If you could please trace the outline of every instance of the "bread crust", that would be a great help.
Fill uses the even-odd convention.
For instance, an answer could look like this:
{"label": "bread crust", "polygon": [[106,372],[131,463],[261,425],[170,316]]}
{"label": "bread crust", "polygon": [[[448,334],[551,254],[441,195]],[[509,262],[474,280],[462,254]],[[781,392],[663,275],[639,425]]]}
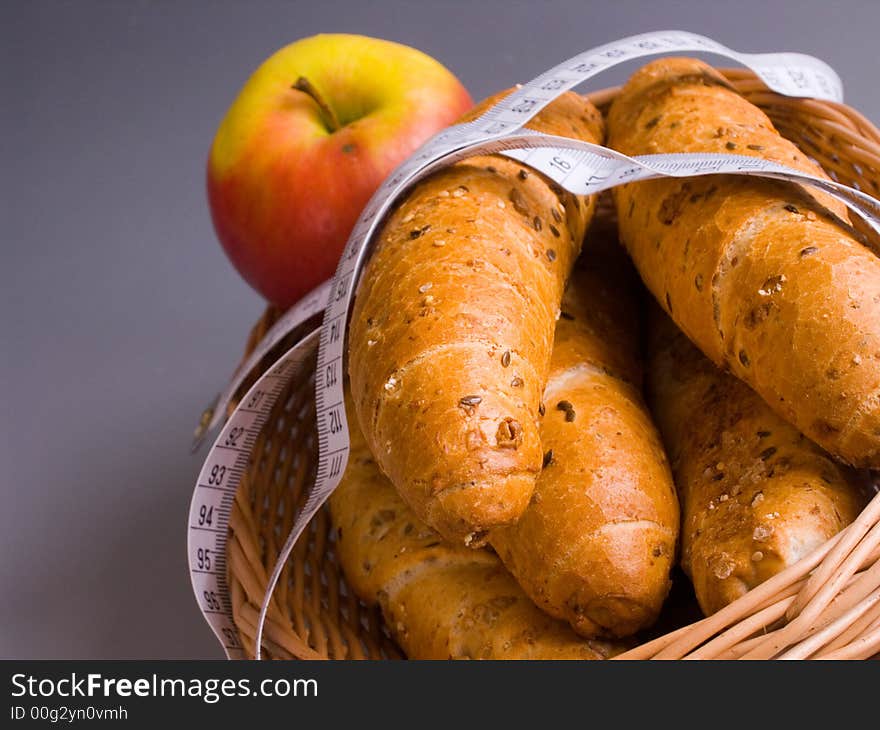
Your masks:
{"label": "bread crust", "polygon": [[[487,529],[515,521],[527,506],[543,458],[537,424],[538,408],[546,382],[555,323],[564,287],[594,208],[593,200],[570,195],[544,177],[505,157],[476,157],[440,171],[410,191],[380,229],[377,248],[365,269],[354,304],[350,338],[350,375],[356,414],[378,463],[416,514],[447,538],[474,545],[483,543]],[[568,92],[535,117],[530,128],[596,142],[603,138],[602,119],[594,107],[577,95]],[[494,97],[472,112],[473,117],[495,101]]]}
{"label": "bread crust", "polygon": [[330,497],[331,518],[337,533],[335,547],[350,587],[365,603],[378,604],[396,641],[410,659],[602,659],[621,651],[622,645],[599,641],[587,641],[577,635],[563,622],[553,619],[534,605],[503,566],[496,555],[486,549],[473,549],[444,542],[441,536],[418,519],[379,470],[353,417],[350,421],[352,448],[348,467],[337,490]]}
{"label": "bread crust", "polygon": [[652,307],[649,343],[648,399],[664,439],[682,504],[681,565],[692,580],[700,606],[708,616],[773,575],[798,561],[855,519],[865,502],[855,476],[773,411],[748,386],[714,366],[658,308]]}
{"label": "bread crust", "polygon": [[[844,206],[824,195],[779,182],[732,176],[713,176],[683,180],[667,179],[627,185],[614,190],[621,236],[644,281],[659,303],[708,357],[753,387],[776,412],[837,457],[859,467],[880,467],[880,261],[849,227]],[[642,68],[626,84],[612,106],[608,118],[609,144],[628,154],[672,152],[724,152],[766,158],[824,178],[824,172],[793,144],[779,135],[766,115],[732,90],[716,71],[694,59],[661,59]]]}
{"label": "bread crust", "polygon": [[563,302],[564,315],[557,324],[548,385],[544,397],[546,411],[540,426],[546,461],[530,505],[516,524],[490,532],[490,542],[513,575],[535,603],[553,616],[565,620],[582,636],[628,636],[654,622],[670,587],[669,573],[675,557],[680,510],[663,446],[642,399],[636,276],[615,240],[588,234],[583,256],[572,277]]}

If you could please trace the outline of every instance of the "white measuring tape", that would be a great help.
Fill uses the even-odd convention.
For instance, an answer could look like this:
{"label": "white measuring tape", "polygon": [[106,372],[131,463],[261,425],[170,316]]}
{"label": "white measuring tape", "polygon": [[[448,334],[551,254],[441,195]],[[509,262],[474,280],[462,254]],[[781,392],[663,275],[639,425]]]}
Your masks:
{"label": "white measuring tape", "polygon": [[772,90],[787,95],[842,101],[842,85],[836,73],[821,60],[800,54],[740,54],[706,37],[679,30],[638,35],[587,51],[551,69],[506,97],[476,120],[448,128],[426,142],[386,180],[369,201],[352,232],[333,279],[314,291],[276,322],[203,418],[196,432],[196,444],[221,421],[236,391],[252,369],[288,335],[324,309],[323,323],[297,342],[249,389],[219,433],[200,473],[189,512],[188,552],[193,589],[204,616],[231,658],[246,657],[233,618],[226,576],[226,552],[229,518],[238,485],[249,465],[251,450],[277,399],[291,379],[318,352],[315,390],[318,440],[317,475],[270,576],[256,631],[256,658],[260,657],[262,634],[269,603],[282,570],[299,536],[338,484],[346,466],[350,444],[343,398],[343,357],[346,325],[352,296],[374,232],[401,193],[435,170],[476,154],[500,153],[521,161],[577,195],[595,194],[624,183],[664,177],[684,177],[714,174],[736,174],[766,177],[817,187],[854,210],[880,235],[880,202],[858,190],[759,158],[720,154],[672,154],[629,157],[601,146],[523,129],[524,125],[557,96],[608,68],[628,60],[673,52],[707,52],[731,58],[752,69]]}

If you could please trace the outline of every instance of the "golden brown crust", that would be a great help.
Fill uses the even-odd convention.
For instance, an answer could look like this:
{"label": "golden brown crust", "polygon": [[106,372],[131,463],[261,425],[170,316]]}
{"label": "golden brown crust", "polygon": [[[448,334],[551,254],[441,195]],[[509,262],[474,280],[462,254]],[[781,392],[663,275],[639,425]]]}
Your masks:
{"label": "golden brown crust", "polygon": [[800,559],[852,521],[863,506],[862,494],[848,471],[771,410],[758,395],[737,379],[720,371],[694,347],[666,316],[654,307],[649,342],[649,400],[666,445],[682,504],[682,566],[692,579],[700,605],[706,614],[715,612],[750,589]]}
{"label": "golden brown crust", "polygon": [[[594,208],[593,201],[569,195],[540,175],[511,160],[494,156],[473,158],[443,170],[413,188],[381,229],[376,250],[363,274],[353,311],[350,342],[350,371],[356,414],[379,464],[418,516],[450,539],[478,544],[485,529],[515,521],[528,504],[543,459],[537,424],[537,410],[547,375],[555,321],[564,286]],[[539,114],[530,127],[596,142],[602,138],[601,116],[587,101],[568,93]]]}
{"label": "golden brown crust", "polygon": [[558,321],[541,429],[546,465],[538,479],[532,502],[516,524],[490,532],[490,542],[513,575],[535,602],[553,616],[567,621],[583,636],[627,636],[655,621],[669,588],[669,572],[675,556],[679,516],[677,499],[663,448],[640,394],[641,376],[638,353],[638,314],[634,295],[638,282],[615,241],[596,240],[588,233],[581,265],[574,272],[563,302],[564,316]]}
{"label": "golden brown crust", "polygon": [[418,659],[601,659],[618,652],[621,647],[601,641],[589,642],[575,635],[567,625],[546,615],[532,603],[491,551],[449,545],[414,515],[379,470],[353,418],[350,422],[352,451],[344,478],[330,499],[331,516],[337,532],[336,548],[345,574],[356,595],[369,604],[379,604],[393,636],[409,658]]}
{"label": "golden brown crust", "polygon": [[[738,177],[716,176],[683,180],[657,180],[615,189],[621,237],[648,287],[661,305],[706,355],[752,386],[775,411],[836,456],[858,466],[880,466],[880,260],[850,231],[842,204],[784,183]],[[608,120],[609,144],[628,154],[705,151],[730,152],[770,159],[815,175],[825,174],[790,142],[779,136],[764,113],[728,88],[719,75],[701,62],[689,59],[663,59],[645,66],[631,78],[612,106]]]}

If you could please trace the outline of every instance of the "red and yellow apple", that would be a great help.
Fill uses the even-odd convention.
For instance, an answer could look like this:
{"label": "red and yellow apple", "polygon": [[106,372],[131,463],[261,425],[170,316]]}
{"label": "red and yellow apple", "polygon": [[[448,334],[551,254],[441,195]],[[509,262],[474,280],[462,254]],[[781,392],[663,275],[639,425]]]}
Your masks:
{"label": "red and yellow apple", "polygon": [[430,136],[453,122],[473,104],[467,91],[446,67],[418,50],[388,41],[354,35],[328,34],[303,39],[277,51],[254,72],[224,117],[212,144],[207,169],[208,198],[216,232],[229,258],[247,282],[271,302],[285,308],[332,275],[348,237],[362,209],[386,176]]}

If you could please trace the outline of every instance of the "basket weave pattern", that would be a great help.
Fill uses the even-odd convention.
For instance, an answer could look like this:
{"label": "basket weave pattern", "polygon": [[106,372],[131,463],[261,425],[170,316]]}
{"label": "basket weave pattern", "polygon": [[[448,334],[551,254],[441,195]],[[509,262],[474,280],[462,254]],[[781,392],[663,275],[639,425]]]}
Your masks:
{"label": "basket weave pattern", "polygon": [[[624,655],[628,658],[776,658],[869,658],[880,652],[880,495],[873,500],[854,524],[806,559],[764,583],[718,613],[642,645]],[[252,463],[239,488],[231,517],[227,564],[234,618],[248,653],[253,657],[257,618],[270,573],[315,473],[317,459],[313,376],[289,383],[253,449]],[[298,542],[275,590],[264,633],[264,657],[279,659],[401,658],[377,608],[363,605],[347,586],[336,557],[331,526],[326,509],[320,510]],[[769,115],[779,131],[816,160],[832,178],[880,198],[880,131],[864,117],[846,105],[780,96],[768,90],[750,71],[724,70],[732,85]],[[270,307],[252,330],[246,349],[249,353],[280,313]],[[618,90],[608,89],[588,96],[604,112]],[[598,215],[614,214],[608,207],[601,206]],[[854,225],[865,233],[866,227],[855,219]]]}

